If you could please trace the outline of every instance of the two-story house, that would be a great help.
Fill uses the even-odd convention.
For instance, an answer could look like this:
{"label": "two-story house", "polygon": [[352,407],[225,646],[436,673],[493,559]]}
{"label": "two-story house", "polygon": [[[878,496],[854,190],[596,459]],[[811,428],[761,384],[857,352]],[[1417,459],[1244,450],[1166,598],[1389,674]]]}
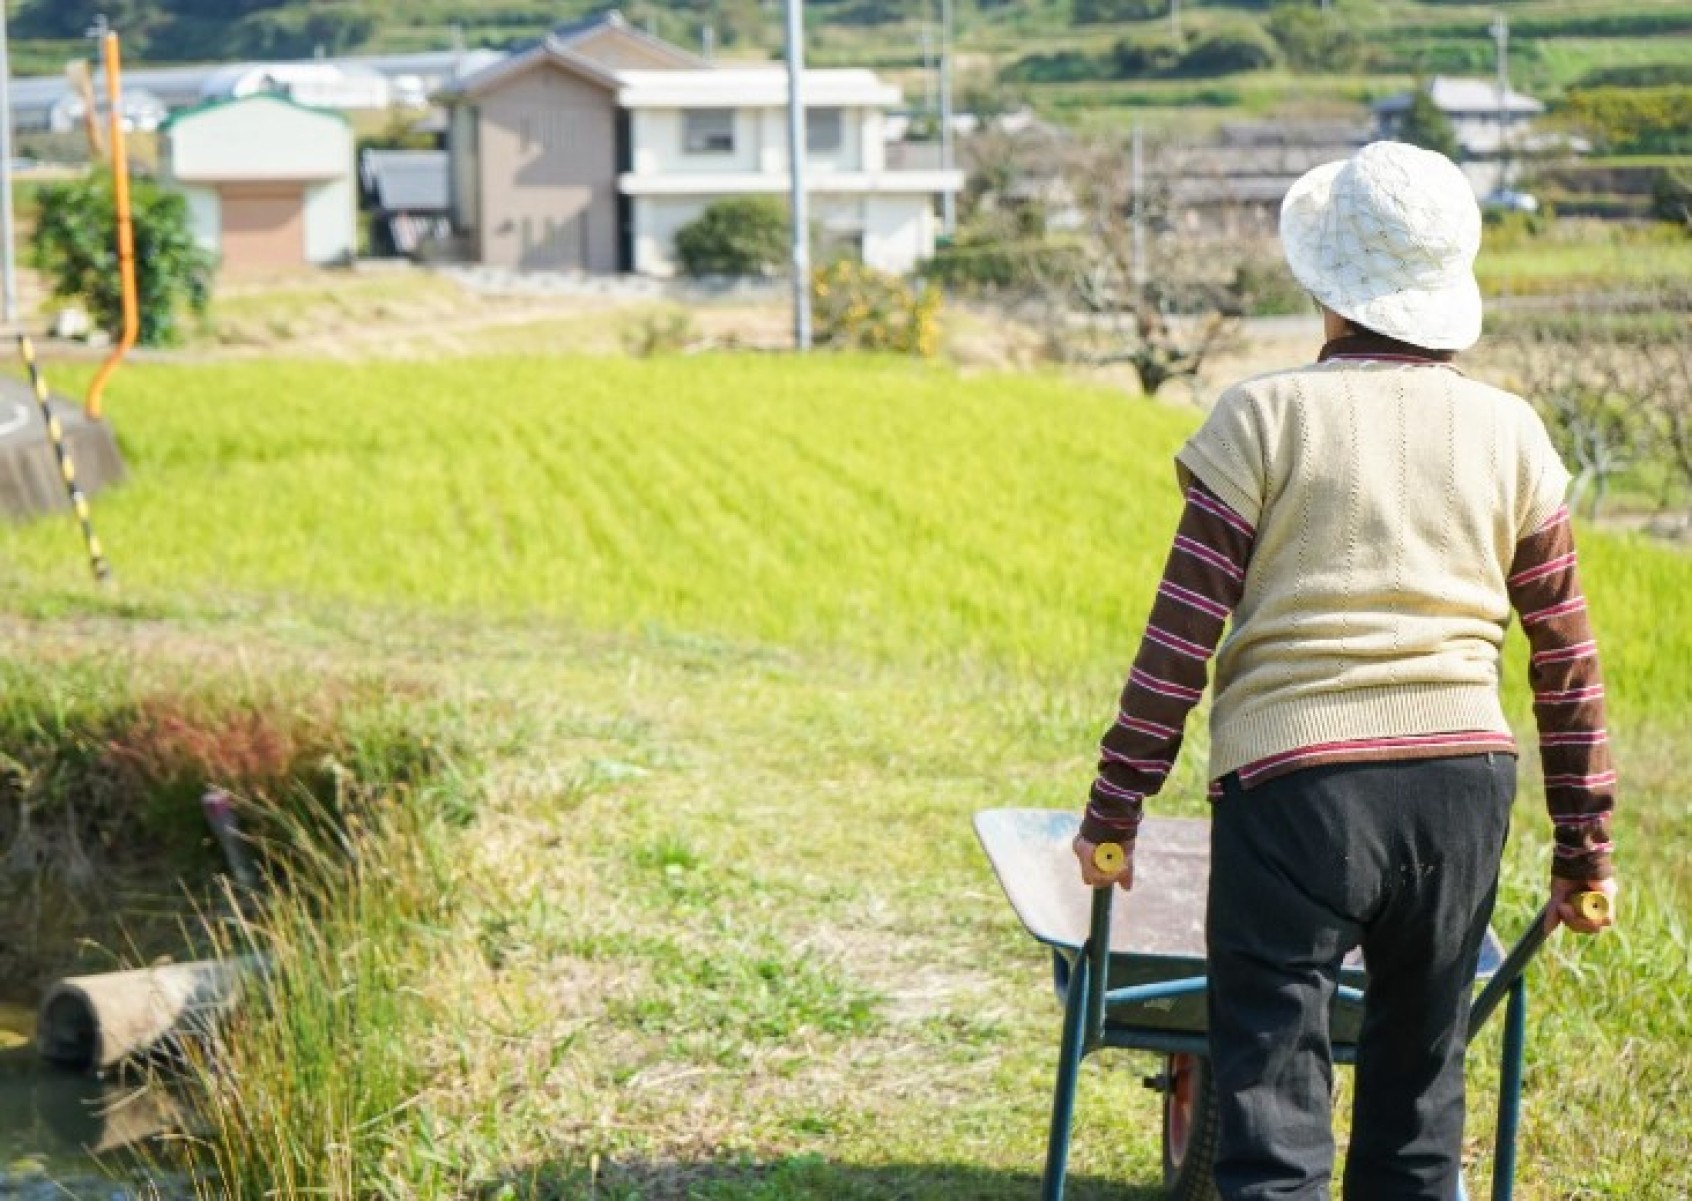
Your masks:
{"label": "two-story house", "polygon": [[[786,71],[778,66],[715,66],[636,29],[612,12],[554,32],[545,41],[465,80],[450,93],[453,227],[470,259],[502,267],[669,275],[675,272],[673,236],[717,198],[762,194],[785,196],[789,186]],[[937,230],[936,208],[944,191],[962,188],[962,171],[889,169],[884,157],[883,113],[900,103],[900,94],[866,70],[807,70],[800,86],[806,109],[807,185],[818,237],[884,270],[904,272],[932,253]]]}

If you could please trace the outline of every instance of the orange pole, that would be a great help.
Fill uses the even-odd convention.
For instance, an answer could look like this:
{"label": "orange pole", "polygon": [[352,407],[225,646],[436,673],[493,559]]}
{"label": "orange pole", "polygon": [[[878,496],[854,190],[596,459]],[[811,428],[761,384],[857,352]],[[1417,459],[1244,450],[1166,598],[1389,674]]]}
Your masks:
{"label": "orange pole", "polygon": [[135,269],[135,258],[126,143],[124,134],[119,39],[114,31],[104,36],[104,61],[106,72],[118,246],[122,288],[123,327],[120,340],[91,383],[85,402],[85,413],[92,421],[102,418],[101,397],[106,384],[130,349],[135,345],[139,332],[139,316]]}

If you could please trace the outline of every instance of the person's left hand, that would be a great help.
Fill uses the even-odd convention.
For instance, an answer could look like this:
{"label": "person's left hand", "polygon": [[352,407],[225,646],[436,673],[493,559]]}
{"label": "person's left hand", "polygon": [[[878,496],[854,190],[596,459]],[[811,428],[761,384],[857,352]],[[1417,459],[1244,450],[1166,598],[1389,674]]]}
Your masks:
{"label": "person's left hand", "polygon": [[1117,872],[1111,875],[1101,871],[1094,862],[1094,855],[1098,845],[1077,835],[1071,847],[1080,862],[1082,879],[1090,888],[1108,888],[1114,884],[1126,891],[1132,888],[1134,876],[1133,843],[1120,844],[1125,853],[1124,866]]}

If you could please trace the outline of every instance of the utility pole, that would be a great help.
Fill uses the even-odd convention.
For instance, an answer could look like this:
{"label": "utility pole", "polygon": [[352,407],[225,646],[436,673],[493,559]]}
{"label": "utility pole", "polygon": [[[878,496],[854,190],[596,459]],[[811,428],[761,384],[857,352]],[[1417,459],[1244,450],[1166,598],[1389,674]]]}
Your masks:
{"label": "utility pole", "polygon": [[925,15],[920,39],[923,67],[924,91],[924,117],[930,120],[937,120],[938,110],[938,91],[934,50],[934,41],[932,25]]}
{"label": "utility pole", "polygon": [[1170,0],[1170,28],[1172,38],[1178,41],[1181,37],[1180,14],[1180,0]]}
{"label": "utility pole", "polygon": [[1145,244],[1143,156],[1143,140],[1141,123],[1137,120],[1132,125],[1131,160],[1132,250],[1131,277],[1137,296],[1143,295],[1148,279]]}
{"label": "utility pole", "polygon": [[[941,167],[944,172],[951,173],[954,165],[952,92],[953,0],[942,0],[940,74],[940,107]],[[956,195],[949,186],[942,190],[942,231],[948,238],[956,232]]]}
{"label": "utility pole", "polygon": [[1496,14],[1490,30],[1496,46],[1497,70],[1499,137],[1498,151],[1500,167],[1499,189],[1507,188],[1509,181],[1509,85],[1507,52],[1509,33],[1507,14],[1500,10]]}
{"label": "utility pole", "polygon": [[790,162],[791,224],[791,263],[795,349],[802,353],[810,349],[812,340],[810,290],[809,220],[805,178],[807,142],[802,80],[804,69],[802,0],[786,0],[786,53],[788,80],[788,127]]}
{"label": "utility pole", "polygon": [[9,328],[18,320],[18,306],[15,261],[12,171],[13,163],[13,128],[10,91],[11,82],[7,28],[7,1],[0,0],[0,317]]}

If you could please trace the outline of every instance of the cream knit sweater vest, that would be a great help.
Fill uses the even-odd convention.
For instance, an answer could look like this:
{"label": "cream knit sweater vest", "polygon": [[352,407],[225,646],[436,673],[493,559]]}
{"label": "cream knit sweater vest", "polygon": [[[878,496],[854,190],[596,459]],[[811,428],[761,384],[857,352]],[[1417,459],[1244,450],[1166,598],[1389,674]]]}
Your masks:
{"label": "cream knit sweater vest", "polygon": [[1332,359],[1326,363],[1250,379],[1230,389],[1177,457],[1178,466],[1199,479],[1258,529],[1244,593],[1216,660],[1210,771],[1212,779],[1279,752],[1359,739],[1470,730],[1510,731],[1498,699],[1500,649],[1510,613],[1505,581],[1516,543],[1555,514],[1570,479],[1535,412],[1521,398],[1467,378],[1447,366]]}

